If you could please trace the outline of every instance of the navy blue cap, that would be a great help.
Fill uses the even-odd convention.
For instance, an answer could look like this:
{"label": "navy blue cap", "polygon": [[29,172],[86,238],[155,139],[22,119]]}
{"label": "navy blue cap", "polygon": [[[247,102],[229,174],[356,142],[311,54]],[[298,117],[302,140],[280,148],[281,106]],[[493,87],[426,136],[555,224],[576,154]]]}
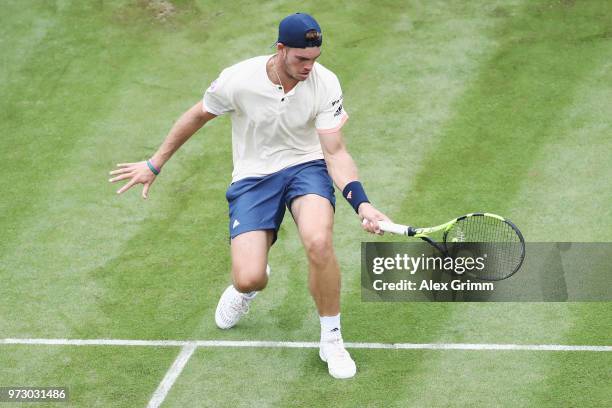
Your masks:
{"label": "navy blue cap", "polygon": [[[315,19],[310,15],[303,13],[295,13],[284,18],[279,25],[279,33],[277,42],[287,46],[296,48],[317,47],[321,46],[322,40],[321,28]],[[314,31],[319,34],[310,39],[306,39],[306,34],[310,31]]]}

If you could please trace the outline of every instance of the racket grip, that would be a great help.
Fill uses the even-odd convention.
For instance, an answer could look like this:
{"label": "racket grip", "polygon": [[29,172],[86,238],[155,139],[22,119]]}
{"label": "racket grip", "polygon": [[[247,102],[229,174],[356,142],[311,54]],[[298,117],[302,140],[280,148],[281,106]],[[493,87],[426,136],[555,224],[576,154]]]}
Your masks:
{"label": "racket grip", "polygon": [[379,226],[382,231],[389,232],[394,234],[405,235],[409,235],[409,231],[410,227],[408,226],[403,225],[385,221],[378,221]]}

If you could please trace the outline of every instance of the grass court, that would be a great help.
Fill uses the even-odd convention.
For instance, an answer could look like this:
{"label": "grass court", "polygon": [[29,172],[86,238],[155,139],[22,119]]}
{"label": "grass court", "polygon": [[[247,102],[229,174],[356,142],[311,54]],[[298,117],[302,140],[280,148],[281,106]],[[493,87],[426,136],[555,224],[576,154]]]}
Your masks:
{"label": "grass court", "polygon": [[178,116],[195,103],[223,68],[254,55],[272,54],[279,20],[290,12],[303,11],[315,15],[325,33],[321,63],[339,75],[350,119],[343,132],[372,202],[397,222],[429,226],[472,211],[500,213],[518,224],[528,242],[548,241],[611,242],[612,162],[612,3],[604,0],[414,1],[305,1],[83,1],[3,0],[0,4],[0,133],[3,147],[0,151],[0,386],[68,386],[69,403],[1,403],[13,407],[145,407],[182,353],[191,352],[163,400],[162,407],[466,407],[606,407],[612,399],[612,310],[609,302],[573,303],[364,303],[360,291],[360,241],[376,239],[362,232],[352,208],[338,199],[334,244],[343,270],[342,315],[344,341],[354,343],[551,345],[604,347],[602,351],[351,348],[359,372],[353,380],[333,380],[313,348],[204,346],[190,349],[188,345],[84,345],[16,344],[5,339],[116,339],[130,341],[226,341],[317,342],[320,324],[307,288],[306,260],[295,227],[288,214],[271,253],[272,276],[267,289],[253,302],[251,313],[232,331],[220,331],[213,322],[218,296],[230,282],[226,192],[232,170],[230,117],[214,119],[191,139],[166,166],[144,202],[138,187],[119,197],[106,178],[116,163],[144,160],[153,154]]}

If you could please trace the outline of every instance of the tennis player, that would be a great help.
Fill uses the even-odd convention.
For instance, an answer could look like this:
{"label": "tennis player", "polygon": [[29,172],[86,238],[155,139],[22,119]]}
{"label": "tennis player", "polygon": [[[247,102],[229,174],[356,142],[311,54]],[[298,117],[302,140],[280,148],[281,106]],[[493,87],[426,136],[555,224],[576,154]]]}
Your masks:
{"label": "tennis player", "polygon": [[328,371],[334,378],[350,378],[356,374],[356,366],[343,344],[340,321],[340,271],[332,243],[333,218],[335,206],[334,182],[364,222],[363,228],[372,233],[380,233],[377,221],[389,219],[371,205],[358,178],[357,168],[345,145],[341,131],[348,117],[343,105],[342,91],[337,76],[315,60],[321,55],[322,35],[319,24],[310,15],[298,13],[287,16],[280,22],[275,54],[251,58],[225,69],[206,91],[202,100],[181,116],[157,152],[148,161],[119,164],[110,182],[130,179],[117,193],[122,193],[136,184],[145,184],[141,195],[147,199],[149,190],[164,165],[183,143],[209,121],[220,115],[229,114],[232,122],[233,171],[231,184],[226,193],[229,209],[233,283],[222,294],[215,313],[216,325],[223,330],[236,325],[258,293],[265,288],[269,276],[268,253],[275,240],[287,207],[295,221],[309,261],[309,288],[318,309],[321,327],[320,358],[328,364]]}

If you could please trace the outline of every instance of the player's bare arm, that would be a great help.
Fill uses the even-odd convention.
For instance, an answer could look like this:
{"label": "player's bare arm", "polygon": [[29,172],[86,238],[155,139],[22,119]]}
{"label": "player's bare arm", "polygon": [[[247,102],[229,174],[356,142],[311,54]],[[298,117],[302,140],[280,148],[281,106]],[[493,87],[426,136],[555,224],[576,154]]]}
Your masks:
{"label": "player's bare arm", "polygon": [[127,183],[117,191],[117,194],[121,194],[137,184],[143,184],[142,198],[146,199],[151,186],[164,165],[179,148],[194,134],[209,121],[217,116],[203,110],[202,101],[199,101],[181,116],[171,129],[164,141],[155,154],[149,160],[145,161],[130,163],[123,163],[117,164],[118,169],[111,171],[110,175],[115,176],[108,180],[113,183],[123,180],[130,179]]}
{"label": "player's bare arm", "polygon": [[[341,131],[339,129],[337,132],[320,135],[321,144],[328,170],[334,182],[342,192],[348,184],[358,180],[358,171],[354,161],[348,151]],[[390,221],[388,217],[368,202],[362,202],[358,208],[358,213],[362,220],[367,220],[362,225],[365,230],[372,233],[381,233],[377,222],[381,220]]]}

